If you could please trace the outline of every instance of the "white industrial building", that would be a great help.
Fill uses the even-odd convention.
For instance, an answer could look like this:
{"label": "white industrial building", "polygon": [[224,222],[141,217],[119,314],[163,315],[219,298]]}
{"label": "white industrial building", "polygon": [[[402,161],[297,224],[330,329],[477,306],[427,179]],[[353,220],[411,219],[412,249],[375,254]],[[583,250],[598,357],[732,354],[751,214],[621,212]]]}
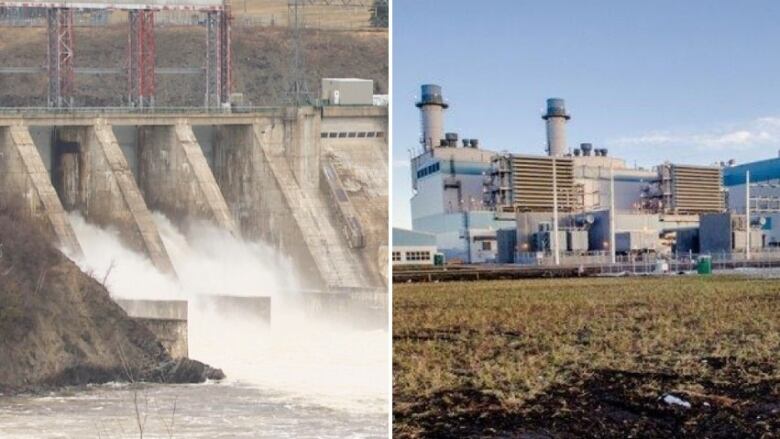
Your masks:
{"label": "white industrial building", "polygon": [[423,150],[411,160],[413,196],[411,201],[412,229],[435,235],[436,243],[448,260],[476,263],[494,261],[497,253],[496,232],[500,228],[513,227],[513,218],[497,218],[492,210],[486,207],[484,195],[485,175],[489,172],[494,152],[480,149],[478,139],[459,139],[456,133],[444,133],[443,111],[449,106],[443,100],[440,86],[423,84],[421,100],[416,104],[421,111],[423,131],[420,143]]}
{"label": "white industrial building", "polygon": [[[482,149],[477,139],[459,139],[458,133],[445,133],[444,114],[449,107],[438,85],[423,85],[420,101],[416,105],[421,111],[422,134],[417,152],[411,160],[413,196],[411,200],[412,230],[433,234],[440,251],[445,254],[448,261],[469,263],[538,261],[552,253],[561,256],[611,252],[648,252],[663,253],[673,251],[677,232],[697,228],[700,214],[725,212],[726,208],[722,169],[717,166],[694,166],[664,163],[651,170],[626,166],[626,161],[609,155],[607,150],[585,143],[576,148],[568,147],[565,128],[571,116],[566,110],[564,100],[557,98],[548,99],[544,118],[547,136],[546,155],[513,154]],[[511,239],[513,250],[499,240]]]}
{"label": "white industrial building", "polygon": [[393,228],[392,233],[392,263],[394,266],[399,265],[433,265],[437,253],[436,236],[428,233],[420,232],[397,228]]}

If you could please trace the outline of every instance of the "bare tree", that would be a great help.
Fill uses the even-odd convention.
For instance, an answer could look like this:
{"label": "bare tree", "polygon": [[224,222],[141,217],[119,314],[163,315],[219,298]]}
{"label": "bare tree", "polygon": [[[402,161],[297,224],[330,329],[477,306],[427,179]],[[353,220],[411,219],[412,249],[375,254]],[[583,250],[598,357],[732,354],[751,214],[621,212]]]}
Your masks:
{"label": "bare tree", "polygon": [[101,283],[104,288],[108,290],[107,283],[108,278],[115,265],[115,261],[113,258],[105,274]]}
{"label": "bare tree", "polygon": [[137,389],[134,389],[133,394],[133,399],[135,411],[136,421],[138,427],[139,433],[139,438],[143,439],[144,435],[144,430],[146,423],[148,415],[148,398],[144,392],[144,406],[143,415],[142,415],[139,407],[138,398],[138,393]]}
{"label": "bare tree", "polygon": [[34,295],[37,295],[43,286],[46,276],[48,269],[48,268],[42,271],[39,276]]}
{"label": "bare tree", "polygon": [[174,398],[170,420],[169,424],[164,417],[161,417],[161,421],[162,421],[165,427],[168,434],[169,439],[172,439],[174,434],[174,427],[175,417],[177,405],[177,398]]}

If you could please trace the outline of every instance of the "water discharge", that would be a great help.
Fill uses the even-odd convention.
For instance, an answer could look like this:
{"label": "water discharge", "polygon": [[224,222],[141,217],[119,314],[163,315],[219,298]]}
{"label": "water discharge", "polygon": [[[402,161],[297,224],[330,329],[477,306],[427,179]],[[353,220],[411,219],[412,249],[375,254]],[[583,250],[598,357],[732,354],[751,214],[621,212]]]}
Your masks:
{"label": "water discharge", "polygon": [[[83,270],[105,284],[112,295],[123,298],[146,299],[189,299],[189,351],[191,357],[223,369],[228,377],[226,385],[253,386],[281,400],[312,404],[352,413],[387,414],[389,380],[386,330],[358,330],[326,318],[317,318],[305,312],[293,263],[272,248],[260,243],[248,243],[208,224],[195,222],[187,227],[186,235],[161,214],[155,213],[154,218],[166,248],[178,275],[178,280],[160,273],[145,256],[131,250],[122,244],[115,230],[96,227],[73,213],[71,221],[85,256],[76,261]],[[247,316],[224,315],[211,308],[192,305],[205,295],[271,296],[272,300],[271,326]]]}

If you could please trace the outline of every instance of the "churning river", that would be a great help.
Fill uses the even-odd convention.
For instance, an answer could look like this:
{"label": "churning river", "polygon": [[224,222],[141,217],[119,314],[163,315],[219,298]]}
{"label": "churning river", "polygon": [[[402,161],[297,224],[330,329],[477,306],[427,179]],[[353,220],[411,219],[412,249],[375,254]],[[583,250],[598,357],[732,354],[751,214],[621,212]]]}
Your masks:
{"label": "churning river", "polygon": [[0,396],[0,438],[140,438],[165,438],[360,438],[387,437],[389,432],[389,338],[387,329],[359,329],[342,320],[307,314],[293,291],[299,290],[293,263],[263,244],[245,242],[206,225],[194,225],[186,235],[159,214],[154,214],[162,238],[178,274],[178,282],[162,275],[143,257],[122,246],[115,231],[100,229],[75,216],[71,220],[86,258],[76,261],[84,271],[104,280],[111,294],[125,298],[148,299],[185,299],[197,301],[198,296],[217,294],[271,297],[271,323],[190,306],[188,327],[189,357],[222,369],[228,379],[199,385],[111,384],[64,390],[42,396]]}

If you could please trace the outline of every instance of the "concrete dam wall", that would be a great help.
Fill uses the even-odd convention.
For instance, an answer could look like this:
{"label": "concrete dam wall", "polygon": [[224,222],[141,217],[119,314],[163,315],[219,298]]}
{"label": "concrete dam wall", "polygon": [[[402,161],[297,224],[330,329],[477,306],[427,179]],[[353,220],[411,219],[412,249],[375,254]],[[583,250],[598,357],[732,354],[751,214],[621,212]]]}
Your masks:
{"label": "concrete dam wall", "polygon": [[[40,113],[0,114],[0,205],[39,223],[52,239],[69,252],[78,255],[81,250],[66,213],[78,212],[90,223],[116,229],[125,245],[147,256],[159,271],[175,275],[175,271],[150,212],[159,211],[183,229],[193,220],[207,221],[247,241],[261,241],[273,244],[295,260],[306,286],[334,292],[344,289],[385,289],[387,260],[387,107],[279,107],[251,113],[191,113],[164,114],[144,113]],[[339,188],[325,187],[320,177],[326,162],[338,175]],[[330,197],[339,191],[349,195],[349,209],[341,208]],[[356,229],[364,236],[358,242],[354,238]],[[347,219],[342,212],[352,212]]]}

